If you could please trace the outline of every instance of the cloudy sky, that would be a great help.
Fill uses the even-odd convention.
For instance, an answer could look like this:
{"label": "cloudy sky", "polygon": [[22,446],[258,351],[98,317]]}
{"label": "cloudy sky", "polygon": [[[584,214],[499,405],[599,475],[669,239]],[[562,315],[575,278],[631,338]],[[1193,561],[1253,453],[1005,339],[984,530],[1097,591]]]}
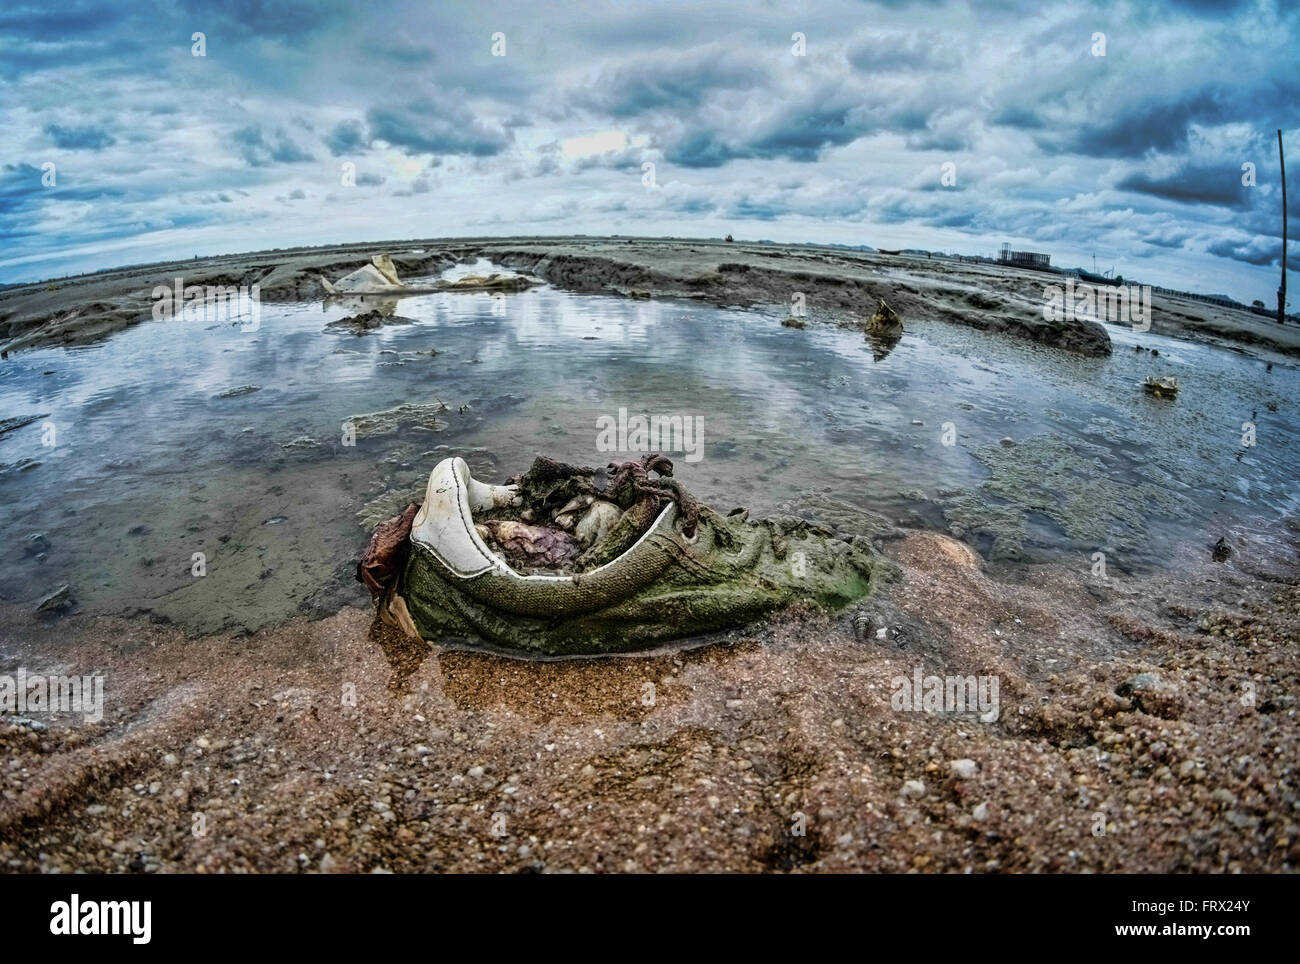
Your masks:
{"label": "cloudy sky", "polygon": [[[1300,234],[1300,5],[1290,0],[1145,0],[1131,3],[893,2],[671,0],[367,3],[295,0],[180,0],[175,3],[6,0],[0,15],[0,282],[28,280],[129,263],[306,243],[470,235],[617,233],[827,242],[992,254],[1003,241],[1053,254],[1054,264],[1114,267],[1128,278],[1275,304],[1281,241],[1276,129],[1282,128],[1293,162],[1292,234]],[[194,32],[204,33],[205,57],[194,56]],[[1255,164],[1255,186],[1242,184],[1245,163]],[[42,185],[43,165],[53,163],[55,184]],[[344,164],[355,165],[355,185],[344,186]],[[941,182],[948,162],[956,184]]]}

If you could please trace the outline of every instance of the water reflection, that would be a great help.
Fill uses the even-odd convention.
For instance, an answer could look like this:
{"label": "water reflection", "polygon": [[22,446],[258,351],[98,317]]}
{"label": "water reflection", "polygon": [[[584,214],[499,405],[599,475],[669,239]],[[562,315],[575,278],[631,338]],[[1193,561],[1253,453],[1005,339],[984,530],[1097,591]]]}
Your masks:
{"label": "water reflection", "polygon": [[[0,417],[48,413],[58,444],[41,445],[41,421],[0,436],[0,498],[5,505],[0,597],[26,602],[58,583],[73,582],[87,605],[155,607],[190,588],[189,559],[197,550],[232,567],[239,551],[277,562],[248,563],[225,591],[244,608],[280,593],[289,612],[345,566],[362,537],[356,513],[388,488],[417,483],[447,446],[479,453],[506,474],[520,470],[539,452],[578,463],[604,464],[612,454],[597,448],[597,419],[619,413],[703,418],[703,459],[679,465],[679,477],[706,500],[767,511],[798,495],[827,495],[913,523],[945,527],[961,493],[982,493],[991,468],[980,447],[1052,436],[1075,446],[1083,482],[1049,488],[1061,500],[1103,491],[1108,500],[1142,499],[1143,483],[1188,500],[1172,517],[1145,503],[1121,506],[1116,517],[1150,520],[1134,551],[1157,563],[1176,541],[1197,542],[1241,524],[1264,528],[1294,506],[1300,447],[1290,410],[1298,396],[1295,370],[1224,351],[1116,330],[1114,356],[1095,360],[910,317],[904,337],[881,342],[830,327],[785,328],[778,313],[719,309],[680,302],[578,296],[543,287],[515,294],[447,293],[385,300],[384,307],[414,321],[357,335],[325,326],[357,311],[356,299],[314,305],[264,306],[258,332],[192,315],[139,325],[95,347],[23,353],[0,363]],[[449,406],[444,432],[412,428],[347,445],[340,427],[353,415],[436,401]],[[1041,558],[1096,549],[1071,536],[1046,505],[1027,514],[1029,554]],[[1147,374],[1176,373],[1183,390],[1173,404],[1152,401],[1138,387]],[[25,539],[38,531],[50,542],[49,552],[27,554]],[[1256,422],[1256,445],[1240,444],[1245,421]],[[1125,348],[1135,336],[1161,356]],[[205,606],[235,605],[215,590]],[[484,265],[466,265],[449,274],[483,273]]]}

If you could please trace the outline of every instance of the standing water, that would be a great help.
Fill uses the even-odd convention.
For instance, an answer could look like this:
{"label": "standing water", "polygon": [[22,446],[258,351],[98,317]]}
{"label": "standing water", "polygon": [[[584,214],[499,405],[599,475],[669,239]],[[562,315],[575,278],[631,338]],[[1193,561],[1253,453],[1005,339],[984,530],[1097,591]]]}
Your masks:
{"label": "standing water", "polygon": [[[406,297],[396,307],[405,319],[362,336],[326,325],[358,310],[357,304],[263,306],[260,329],[194,315],[142,324],[93,347],[24,352],[0,364],[0,417],[45,416],[0,437],[0,500],[4,505],[0,600],[27,606],[66,583],[83,612],[148,612],[200,632],[260,628],[302,611],[326,613],[362,597],[350,573],[370,525],[418,497],[432,465],[451,453],[465,456],[478,477],[497,482],[526,468],[537,453],[590,466],[635,456],[598,445],[598,420],[636,416],[699,416],[703,444],[696,452],[671,452],[680,481],[719,509],[745,504],[758,515],[809,496],[879,513],[891,522],[949,530],[1000,564],[1086,558],[1097,550],[1129,570],[1161,565],[1179,549],[1238,531],[1266,532],[1295,507],[1300,441],[1287,410],[1299,396],[1296,370],[1222,350],[1112,327],[1113,356],[1088,358],[917,318],[894,350],[878,361],[860,332],[815,325],[795,331],[770,312],[567,293],[544,287],[509,295],[458,293]],[[1153,373],[1177,375],[1182,391],[1174,401],[1146,396],[1140,382]],[[355,418],[404,405],[419,406],[378,419]]]}

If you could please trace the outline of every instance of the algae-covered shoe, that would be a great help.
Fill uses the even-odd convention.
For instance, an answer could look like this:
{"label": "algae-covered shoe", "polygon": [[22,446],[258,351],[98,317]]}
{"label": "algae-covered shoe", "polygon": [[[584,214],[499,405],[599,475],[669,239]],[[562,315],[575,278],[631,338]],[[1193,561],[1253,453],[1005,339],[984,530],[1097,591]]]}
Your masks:
{"label": "algae-covered shoe", "polygon": [[[834,609],[870,593],[875,562],[865,539],[836,537],[826,528],[786,515],[753,522],[740,509],[725,517],[692,500],[671,476],[671,462],[659,455],[623,465],[607,489],[596,488],[595,473],[540,459],[516,486],[490,486],[474,480],[462,458],[444,459],[431,473],[424,502],[411,523],[408,555],[394,584],[381,596],[381,609],[426,641],[489,648],[542,657],[603,654],[644,650],[664,642],[737,626],[798,600]],[[571,509],[570,492],[590,487],[597,502],[627,501],[621,518],[567,570],[521,572],[507,561],[506,554],[483,539],[493,531],[479,522],[524,512],[541,523],[548,511],[542,501],[525,506],[529,494],[546,491],[556,509]],[[558,485],[550,474],[546,486],[536,485],[540,467],[552,473],[555,466],[571,469],[572,477]],[[647,469],[661,476],[650,480]]]}

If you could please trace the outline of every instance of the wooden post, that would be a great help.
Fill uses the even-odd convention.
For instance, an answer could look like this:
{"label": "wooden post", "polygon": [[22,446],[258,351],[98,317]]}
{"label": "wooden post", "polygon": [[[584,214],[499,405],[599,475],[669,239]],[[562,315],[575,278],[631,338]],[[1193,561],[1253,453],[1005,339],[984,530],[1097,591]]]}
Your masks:
{"label": "wooden post", "polygon": [[1280,128],[1277,132],[1279,148],[1279,161],[1281,173],[1283,220],[1283,233],[1281,267],[1281,281],[1278,293],[1278,324],[1285,324],[1287,253],[1287,211],[1285,173],[1282,138],[1282,132]]}

